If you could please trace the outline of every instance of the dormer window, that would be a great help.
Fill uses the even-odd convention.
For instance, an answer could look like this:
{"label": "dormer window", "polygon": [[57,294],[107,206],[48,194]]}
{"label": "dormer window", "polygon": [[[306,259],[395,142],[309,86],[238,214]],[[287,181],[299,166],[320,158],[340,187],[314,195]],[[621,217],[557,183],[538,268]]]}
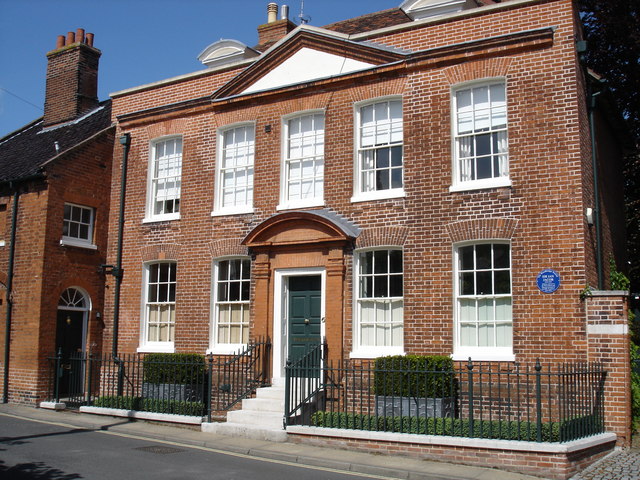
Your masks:
{"label": "dormer window", "polygon": [[258,52],[238,41],[227,39],[223,39],[210,45],[202,52],[197,56],[198,60],[206,66],[212,68],[241,61],[259,56]]}

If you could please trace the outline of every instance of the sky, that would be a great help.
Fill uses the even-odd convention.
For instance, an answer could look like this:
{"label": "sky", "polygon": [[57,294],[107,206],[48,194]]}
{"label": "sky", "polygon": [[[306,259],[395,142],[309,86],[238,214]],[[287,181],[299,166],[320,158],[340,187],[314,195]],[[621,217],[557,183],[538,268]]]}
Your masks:
{"label": "sky", "polygon": [[[268,0],[0,0],[0,139],[41,116],[43,112],[47,59],[46,53],[55,49],[57,36],[82,28],[95,35],[94,46],[101,50],[98,85],[100,101],[109,98],[110,93],[205,69],[196,58],[207,46],[221,39],[235,39],[251,47],[258,43],[257,26],[266,22]],[[361,15],[399,6],[403,0],[304,0],[304,14],[310,17],[309,25],[320,26]],[[290,19],[298,23],[302,0],[272,0],[280,5],[287,4],[290,8]]]}

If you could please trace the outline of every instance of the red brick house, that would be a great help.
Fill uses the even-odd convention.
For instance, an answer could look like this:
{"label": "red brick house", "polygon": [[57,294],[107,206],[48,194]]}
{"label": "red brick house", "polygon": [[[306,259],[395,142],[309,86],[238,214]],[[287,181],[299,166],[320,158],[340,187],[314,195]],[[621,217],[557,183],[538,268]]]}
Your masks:
{"label": "red brick house", "polygon": [[[35,404],[50,395],[52,371],[48,358],[60,350],[65,366],[71,353],[99,351],[102,346],[104,279],[97,269],[106,259],[111,162],[115,129],[111,121],[111,101],[99,102],[97,96],[98,63],[101,52],[93,46],[93,35],[80,30],[59,37],[56,48],[47,54],[48,62],[44,116],[0,139],[0,315],[3,321],[0,330],[1,371],[3,402]],[[67,375],[60,389],[68,388]]]}
{"label": "red brick house", "polygon": [[[272,5],[268,24],[258,26],[259,44],[253,49],[237,41],[222,40],[207,47],[199,57],[208,69],[113,94],[113,118],[120,134],[130,135],[123,245],[123,278],[118,339],[120,352],[191,352],[229,354],[261,335],[272,339],[271,377],[275,385],[283,379],[285,360],[306,346],[326,339],[330,360],[365,359],[404,353],[450,355],[456,360],[526,363],[605,360],[624,390],[626,320],[613,314],[594,327],[587,321],[590,299],[582,300],[583,288],[607,277],[607,258],[624,259],[619,143],[605,117],[588,107],[595,82],[579,61],[581,29],[571,0],[454,1],[406,0],[402,6],[319,28],[276,19]],[[114,168],[111,209],[119,205],[120,174]],[[627,442],[624,401],[616,432]],[[112,297],[106,296],[106,331],[111,332]],[[607,343],[619,354],[607,355],[595,344]],[[110,243],[110,263],[116,258],[116,244]],[[111,233],[115,236],[118,220],[112,216]],[[594,185],[598,185],[600,202],[594,201]]]}

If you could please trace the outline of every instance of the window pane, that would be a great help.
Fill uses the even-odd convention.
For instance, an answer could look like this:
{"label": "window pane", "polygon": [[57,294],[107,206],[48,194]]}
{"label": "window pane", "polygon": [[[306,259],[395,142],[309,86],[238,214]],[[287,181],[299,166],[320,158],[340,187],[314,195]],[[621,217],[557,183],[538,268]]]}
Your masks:
{"label": "window pane", "polygon": [[389,271],[388,258],[388,251],[384,250],[374,251],[374,273],[378,274],[381,273],[386,273]]}
{"label": "window pane", "polygon": [[466,272],[460,274],[460,295],[471,295],[475,294],[474,272]]}
{"label": "window pane", "polygon": [[510,264],[509,245],[505,244],[493,244],[494,258],[494,268],[509,268]]}
{"label": "window pane", "polygon": [[459,270],[474,270],[474,246],[468,246],[459,248],[459,259],[460,263]]}
{"label": "window pane", "polygon": [[492,272],[476,272],[476,295],[488,295],[493,293]]}
{"label": "window pane", "polygon": [[495,294],[507,294],[511,293],[510,290],[510,273],[507,269],[507,271],[495,271]]}
{"label": "window pane", "polygon": [[488,269],[492,267],[492,248],[491,244],[481,244],[476,246],[476,269]]}

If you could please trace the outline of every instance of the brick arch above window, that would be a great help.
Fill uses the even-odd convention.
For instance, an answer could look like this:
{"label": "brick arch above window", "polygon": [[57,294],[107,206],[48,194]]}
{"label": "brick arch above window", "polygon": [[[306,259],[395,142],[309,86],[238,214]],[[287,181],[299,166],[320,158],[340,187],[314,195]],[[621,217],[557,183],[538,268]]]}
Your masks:
{"label": "brick arch above window", "polygon": [[379,246],[403,246],[405,243],[410,229],[406,227],[391,227],[381,227],[365,228],[357,239],[356,242],[356,248],[369,248]]}
{"label": "brick arch above window", "polygon": [[188,124],[188,119],[180,118],[170,120],[151,125],[146,128],[147,135],[151,139],[171,135],[178,135],[182,134],[187,130]]}
{"label": "brick arch above window", "polygon": [[147,246],[142,249],[142,258],[143,262],[148,262],[166,260],[178,260],[181,249],[179,245],[173,244],[163,244],[159,245],[151,245]]}
{"label": "brick arch above window", "polygon": [[511,239],[517,228],[518,220],[514,218],[487,218],[485,219],[477,219],[460,221],[448,224],[445,227],[452,243],[456,243],[465,241],[489,239]]}
{"label": "brick arch above window", "polygon": [[255,106],[247,108],[228,111],[216,111],[212,119],[215,127],[218,128],[239,123],[250,122],[254,122],[259,118],[261,109],[258,107]]}
{"label": "brick arch above window", "polygon": [[399,77],[386,81],[382,81],[378,83],[366,84],[351,89],[351,96],[354,103],[370,100],[381,97],[401,95],[405,92],[407,82],[406,77]]}
{"label": "brick arch above window", "polygon": [[209,246],[212,258],[216,258],[232,256],[248,256],[248,247],[241,245],[242,239],[240,238],[233,238],[229,239],[221,239],[210,242]]}
{"label": "brick arch above window", "polygon": [[309,110],[324,110],[328,107],[334,94],[328,93],[324,93],[317,95],[300,97],[289,100],[291,101],[278,103],[275,108],[279,116],[284,116],[306,111]]}
{"label": "brick arch above window", "polygon": [[464,63],[443,69],[443,73],[450,85],[455,85],[461,83],[487,78],[500,77],[506,77],[510,69],[512,58],[500,57],[481,60],[473,62]]}

